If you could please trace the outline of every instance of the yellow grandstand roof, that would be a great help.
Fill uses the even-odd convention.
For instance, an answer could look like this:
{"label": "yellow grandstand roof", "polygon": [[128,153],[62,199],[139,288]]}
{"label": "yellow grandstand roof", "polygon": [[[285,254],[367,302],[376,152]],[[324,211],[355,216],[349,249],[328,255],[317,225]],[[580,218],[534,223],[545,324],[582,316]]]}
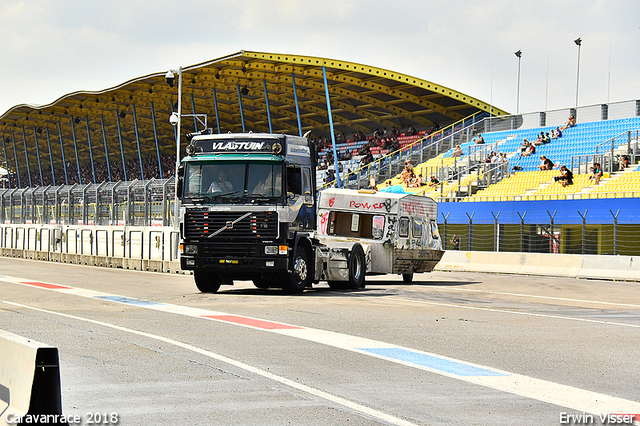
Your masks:
{"label": "yellow grandstand roof", "polygon": [[[293,84],[294,77],[303,133],[310,130],[314,136],[329,135],[329,126],[322,67],[326,70],[335,129],[348,137],[356,130],[369,134],[376,128],[395,126],[402,129],[412,125],[417,128],[429,128],[435,123],[445,125],[478,112],[489,112],[497,116],[508,114],[484,102],[436,83],[393,71],[350,62],[308,56],[242,51],[227,56],[183,68],[182,114],[207,114],[209,127],[216,129],[216,117],[222,132],[243,130],[238,88],[242,89],[242,113],[246,131],[270,131],[264,91],[268,94],[270,117],[274,133],[299,133]],[[119,126],[126,158],[138,157],[137,143],[144,156],[156,155],[156,134],[161,154],[175,155],[175,134],[167,119],[177,107],[177,84],[171,87],[165,82],[165,71],[138,77],[111,88],[95,92],[73,92],[45,106],[17,105],[0,116],[0,133],[7,143],[7,158],[12,160],[14,139],[18,152],[24,154],[23,141],[31,153],[37,142],[41,158],[48,160],[48,136],[52,145],[59,144],[59,131],[66,147],[76,142],[81,165],[89,160],[89,141],[93,149],[94,161],[104,161],[106,144],[110,156],[120,156]],[[182,117],[183,135],[195,130],[194,118]],[[53,149],[54,164],[58,163],[59,150]]]}

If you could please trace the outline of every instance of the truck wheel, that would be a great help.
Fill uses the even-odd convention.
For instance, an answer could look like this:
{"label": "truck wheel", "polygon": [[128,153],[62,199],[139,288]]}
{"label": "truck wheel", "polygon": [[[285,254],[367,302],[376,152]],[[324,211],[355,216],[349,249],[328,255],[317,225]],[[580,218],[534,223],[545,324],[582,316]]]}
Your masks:
{"label": "truck wheel", "polygon": [[413,280],[413,273],[405,273],[407,274],[402,274],[404,284],[405,283],[411,283]]}
{"label": "truck wheel", "polygon": [[366,267],[364,251],[360,244],[353,245],[353,247],[348,259],[349,275],[349,281],[348,288],[352,289],[365,288],[365,283]]}
{"label": "truck wheel", "polygon": [[283,288],[284,291],[288,293],[295,294],[302,293],[307,286],[310,285],[312,279],[309,256],[305,248],[299,245],[296,249],[292,267],[292,273],[287,274]]}
{"label": "truck wheel", "polygon": [[210,272],[200,271],[194,271],[194,280],[197,288],[203,293],[215,293],[219,290],[222,280],[220,276],[216,274]]}

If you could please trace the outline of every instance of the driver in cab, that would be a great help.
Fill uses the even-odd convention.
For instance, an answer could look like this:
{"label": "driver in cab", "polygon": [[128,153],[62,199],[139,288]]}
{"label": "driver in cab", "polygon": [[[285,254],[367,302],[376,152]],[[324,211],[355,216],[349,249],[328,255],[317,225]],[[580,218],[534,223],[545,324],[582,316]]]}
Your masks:
{"label": "driver in cab", "polygon": [[218,192],[222,192],[227,193],[233,191],[233,186],[229,180],[227,175],[224,170],[219,170],[217,179],[212,182],[209,187],[207,191],[209,193]]}

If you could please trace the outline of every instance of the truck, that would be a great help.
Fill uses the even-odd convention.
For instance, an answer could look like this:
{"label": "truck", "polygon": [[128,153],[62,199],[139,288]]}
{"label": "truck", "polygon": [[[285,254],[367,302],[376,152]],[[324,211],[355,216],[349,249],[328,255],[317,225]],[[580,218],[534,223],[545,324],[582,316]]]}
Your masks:
{"label": "truck", "polygon": [[[222,284],[233,284],[233,280],[251,280],[257,288],[280,288],[289,293],[300,293],[323,280],[332,288],[364,289],[366,273],[402,273],[406,281],[412,273],[431,270],[443,254],[435,231],[430,227],[435,223],[437,207],[434,201],[411,196],[405,200],[409,207],[403,208],[398,195],[354,194],[352,190],[334,198],[335,211],[323,191],[316,195],[316,156],[314,143],[305,137],[281,134],[257,133],[213,134],[207,131],[190,135],[190,142],[177,170],[176,194],[180,201],[178,223],[180,231],[180,261],[182,270],[192,270],[196,286],[201,292],[216,293]],[[418,236],[416,227],[408,238],[404,233],[405,217],[418,218],[423,230],[429,230],[431,237]],[[376,216],[355,207],[365,202],[363,197],[373,197],[384,206]],[[342,233],[346,216],[351,221],[347,228],[359,230]],[[376,265],[377,259],[384,253],[384,269]],[[358,203],[349,208],[347,194]]]}

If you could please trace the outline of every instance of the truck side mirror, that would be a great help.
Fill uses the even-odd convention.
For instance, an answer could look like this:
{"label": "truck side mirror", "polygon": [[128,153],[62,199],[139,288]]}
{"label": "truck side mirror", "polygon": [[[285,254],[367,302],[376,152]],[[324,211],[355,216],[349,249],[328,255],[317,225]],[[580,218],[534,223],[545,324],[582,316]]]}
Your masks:
{"label": "truck side mirror", "polygon": [[180,164],[177,171],[177,175],[176,177],[177,181],[176,188],[176,198],[182,198],[183,193],[184,171],[184,165]]}

